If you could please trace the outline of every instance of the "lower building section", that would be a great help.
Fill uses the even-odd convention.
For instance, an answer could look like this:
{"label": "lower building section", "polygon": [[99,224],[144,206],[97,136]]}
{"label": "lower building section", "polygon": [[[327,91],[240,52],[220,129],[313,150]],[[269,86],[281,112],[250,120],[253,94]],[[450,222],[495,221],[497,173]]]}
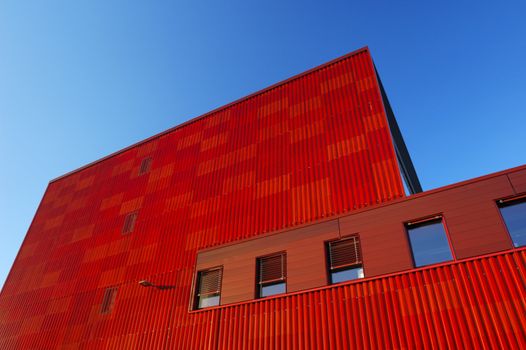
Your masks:
{"label": "lower building section", "polygon": [[[188,288],[169,288],[179,280],[189,278],[193,272],[189,270],[173,272],[158,276],[152,280],[153,288],[143,288],[135,282],[118,286],[115,307],[119,311],[100,315],[101,303],[86,310],[93,300],[103,300],[103,289],[70,298],[58,299],[50,306],[56,313],[40,318],[43,311],[37,302],[21,316],[16,309],[4,309],[0,349],[43,349],[47,348],[170,349],[356,349],[418,348],[523,349],[526,345],[526,248],[520,248],[485,256],[455,261],[400,273],[358,280],[348,283],[187,313]],[[40,329],[39,333],[29,334],[22,329]],[[6,338],[5,334],[24,334],[18,337]]]}

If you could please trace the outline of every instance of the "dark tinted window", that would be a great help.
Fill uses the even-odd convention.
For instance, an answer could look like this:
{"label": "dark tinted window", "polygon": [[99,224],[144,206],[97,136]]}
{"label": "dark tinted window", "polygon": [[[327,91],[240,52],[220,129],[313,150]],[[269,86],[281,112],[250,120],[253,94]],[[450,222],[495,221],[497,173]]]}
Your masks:
{"label": "dark tinted window", "polygon": [[500,209],[508,230],[512,239],[514,246],[518,247],[526,245],[526,198],[518,201],[508,202],[501,205]]}
{"label": "dark tinted window", "polygon": [[408,224],[407,229],[415,264],[417,267],[452,260],[452,256],[450,248],[443,224],[441,219],[415,224]]}

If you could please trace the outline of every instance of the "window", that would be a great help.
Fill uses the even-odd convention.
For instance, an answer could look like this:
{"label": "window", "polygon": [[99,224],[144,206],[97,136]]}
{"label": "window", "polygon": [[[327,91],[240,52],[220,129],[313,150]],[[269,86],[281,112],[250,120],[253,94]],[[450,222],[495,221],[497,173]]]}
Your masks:
{"label": "window", "polygon": [[358,235],[327,243],[330,283],[338,283],[364,277],[360,245]]}
{"label": "window", "polygon": [[262,257],[257,259],[256,268],[257,266],[257,297],[260,298],[278,294],[286,293],[286,253],[279,253],[273,255]]}
{"label": "window", "polygon": [[133,212],[127,214],[124,220],[123,228],[121,233],[124,235],[124,234],[128,234],[132,232],[133,232],[138,213],[137,212]]}
{"label": "window", "polygon": [[414,262],[417,267],[448,261],[453,259],[448,240],[441,217],[437,217],[433,219],[411,223],[407,223],[406,226],[413,255]]}
{"label": "window", "polygon": [[522,199],[501,200],[499,203],[500,210],[508,231],[512,239],[514,246],[518,247],[526,245],[526,198],[520,198]]}
{"label": "window", "polygon": [[195,305],[195,309],[200,309],[219,305],[220,301],[220,296],[222,273],[222,268],[214,268],[209,270],[199,271],[198,274]]}
{"label": "window", "polygon": [[149,171],[151,167],[152,159],[151,157],[147,157],[142,160],[139,170],[139,174],[137,175],[142,175],[148,172],[150,172]]}
{"label": "window", "polygon": [[103,314],[107,314],[111,312],[113,308],[114,302],[115,304],[115,299],[118,287],[113,287],[111,288],[107,288],[104,293],[100,313]]}

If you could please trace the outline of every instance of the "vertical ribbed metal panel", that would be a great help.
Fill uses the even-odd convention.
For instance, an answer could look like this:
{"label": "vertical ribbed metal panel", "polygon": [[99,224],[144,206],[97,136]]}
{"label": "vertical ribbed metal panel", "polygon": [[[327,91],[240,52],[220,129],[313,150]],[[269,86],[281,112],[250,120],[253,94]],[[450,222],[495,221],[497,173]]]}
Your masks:
{"label": "vertical ribbed metal panel", "polygon": [[[116,313],[102,317],[94,310],[93,297],[101,297],[103,290],[77,294],[69,301],[55,300],[51,311],[70,310],[70,315],[61,317],[45,317],[44,323],[30,315],[42,314],[42,302],[36,301],[25,308],[22,325],[10,327],[3,318],[0,349],[21,348],[52,348],[56,346],[89,349],[99,348],[116,349],[130,348],[225,349],[304,349],[467,348],[520,349],[526,347],[526,249],[388,276],[301,293],[188,314],[186,307],[188,289],[182,288],[162,290],[138,288],[135,283],[120,284]],[[192,272],[178,271],[157,276],[151,280],[162,285],[171,285]],[[17,310],[2,305],[3,315],[17,314]],[[37,324],[41,325],[38,331],[28,331]]]}
{"label": "vertical ribbed metal panel", "polygon": [[[197,250],[331,216],[403,196],[403,187],[371,58],[365,49],[248,97],[50,183],[0,296],[0,348],[38,348],[71,347],[90,348],[206,348],[227,347],[231,344],[268,344],[274,337],[290,347],[333,342],[323,322],[334,322],[332,310],[316,307],[328,299],[327,291],[217,311],[187,314]],[[104,289],[114,286],[119,287],[113,312],[102,316],[99,311]],[[141,288],[136,282],[142,279],[176,285],[176,289],[161,290]],[[121,235],[126,213],[138,211],[133,233]],[[313,322],[294,318],[294,310],[302,308],[303,302],[313,306],[303,310]],[[152,158],[150,171],[139,175],[142,159]]]}
{"label": "vertical ribbed metal panel", "polygon": [[309,292],[226,307],[216,311],[221,319],[217,349],[320,349],[407,348],[420,349],[443,348],[469,348],[518,349],[526,347],[526,299],[525,250],[420,270]]}

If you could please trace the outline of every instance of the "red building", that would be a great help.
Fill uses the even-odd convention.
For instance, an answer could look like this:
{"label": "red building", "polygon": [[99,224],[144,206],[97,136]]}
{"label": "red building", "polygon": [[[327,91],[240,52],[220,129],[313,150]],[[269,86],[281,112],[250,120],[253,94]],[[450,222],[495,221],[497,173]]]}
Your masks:
{"label": "red building", "polygon": [[[423,193],[367,47],[211,112],[74,171],[50,182],[0,295],[0,349],[106,348],[113,349],[208,349],[517,348],[526,348],[526,165]],[[405,196],[403,179],[411,195]]]}

